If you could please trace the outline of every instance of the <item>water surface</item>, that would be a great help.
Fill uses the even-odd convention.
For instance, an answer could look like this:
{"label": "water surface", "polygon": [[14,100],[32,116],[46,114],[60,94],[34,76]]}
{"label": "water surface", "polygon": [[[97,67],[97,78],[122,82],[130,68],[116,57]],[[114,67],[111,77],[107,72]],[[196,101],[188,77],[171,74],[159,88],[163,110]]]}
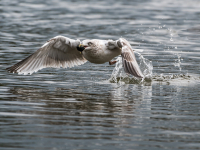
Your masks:
{"label": "water surface", "polygon": [[[113,0],[91,1],[87,0],[81,1],[72,1],[54,0],[44,1],[32,0],[28,1],[22,0],[11,1],[2,0],[0,4],[0,87],[0,149],[17,149],[21,150],[34,149],[50,149],[54,150],[67,149],[75,150],[113,149],[139,149],[143,150],[172,149],[200,149],[200,131],[200,86],[199,82],[200,46],[199,42],[200,34],[200,2],[196,0],[170,0],[160,1],[156,0],[144,1],[135,0],[131,1],[126,0],[122,1]],[[88,63],[74,68],[60,69],[47,68],[27,76],[8,73],[5,69],[34,52],[49,39],[57,35],[61,35],[76,39],[111,39],[115,40],[122,37],[130,41],[133,48],[144,50],[140,54],[145,58],[152,62],[153,68],[152,78],[143,82],[136,82],[131,78],[117,83],[110,80],[114,67],[107,63],[99,65]],[[139,63],[139,54],[136,55]]]}

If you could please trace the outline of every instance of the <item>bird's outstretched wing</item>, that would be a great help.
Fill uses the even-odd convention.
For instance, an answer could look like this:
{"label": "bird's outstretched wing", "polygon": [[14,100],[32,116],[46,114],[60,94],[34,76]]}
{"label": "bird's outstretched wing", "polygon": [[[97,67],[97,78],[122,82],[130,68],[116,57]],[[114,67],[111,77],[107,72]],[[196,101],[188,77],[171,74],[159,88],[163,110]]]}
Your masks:
{"label": "bird's outstretched wing", "polygon": [[83,56],[76,48],[80,43],[80,41],[78,40],[73,40],[63,36],[56,36],[48,41],[40,48],[34,53],[28,57],[14,65],[6,69],[12,73],[27,74],[35,72],[43,68],[51,67],[55,68],[59,68],[61,67],[65,68],[83,64],[87,61]]}
{"label": "bird's outstretched wing", "polygon": [[134,52],[131,47],[131,46],[128,41],[122,38],[119,39],[122,45],[122,53],[121,53],[123,64],[124,70],[125,72],[130,74],[134,76],[139,78],[143,78],[144,76],[141,71],[139,67],[135,57]]}

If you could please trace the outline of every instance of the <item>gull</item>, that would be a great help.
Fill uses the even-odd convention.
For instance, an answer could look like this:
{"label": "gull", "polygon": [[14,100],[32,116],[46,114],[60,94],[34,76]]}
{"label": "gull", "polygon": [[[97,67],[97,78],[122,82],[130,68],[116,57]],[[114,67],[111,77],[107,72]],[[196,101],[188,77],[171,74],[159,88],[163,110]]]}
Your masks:
{"label": "gull", "polygon": [[134,53],[130,44],[127,40],[123,38],[119,38],[118,40],[110,40],[88,39],[81,41],[72,39],[62,36],[57,36],[47,41],[41,48],[39,48],[36,52],[24,59],[12,66],[8,68],[6,68],[9,72],[13,73],[24,74],[24,75],[29,74],[36,72],[41,69],[49,67],[56,68],[69,68],[80,65],[84,64],[88,61],[92,63],[98,64],[102,64],[107,62],[111,65],[115,64],[118,61],[110,61],[114,58],[119,55],[123,56],[122,57],[123,67],[125,72],[134,76],[138,78],[145,78],[141,71],[136,60]]}

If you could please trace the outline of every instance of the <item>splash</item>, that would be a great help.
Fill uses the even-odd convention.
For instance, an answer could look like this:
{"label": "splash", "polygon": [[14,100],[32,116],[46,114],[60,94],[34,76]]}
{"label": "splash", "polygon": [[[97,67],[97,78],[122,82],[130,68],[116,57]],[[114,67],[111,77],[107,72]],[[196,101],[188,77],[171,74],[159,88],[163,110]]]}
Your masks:
{"label": "splash", "polygon": [[177,56],[177,60],[176,58],[175,61],[174,66],[179,68],[179,71],[181,71],[181,62],[182,58],[181,60],[181,54],[176,53],[173,55]]}
{"label": "splash", "polygon": [[152,61],[150,61],[142,56],[139,52],[136,51],[135,54],[136,52],[139,56],[139,60],[140,60],[139,66],[145,78],[151,78],[152,77],[152,73],[153,69]]}
{"label": "splash", "polygon": [[115,83],[121,83],[121,79],[122,80],[128,77],[128,76],[124,71],[122,61],[122,59],[120,55],[116,60],[117,62],[114,69],[113,70],[110,80],[110,82]]}
{"label": "splash", "polygon": [[135,53],[139,55],[139,64],[138,64],[140,68],[142,73],[143,73],[144,77],[143,79],[139,79],[135,77],[124,72],[123,64],[122,61],[122,57],[120,56],[116,59],[117,61],[115,68],[114,68],[110,79],[109,79],[111,83],[128,84],[139,84],[145,82],[151,82],[153,66],[152,67],[152,62],[145,58],[138,52],[135,51]]}
{"label": "splash", "polygon": [[[156,74],[152,77],[154,81],[164,82],[168,82],[172,80],[178,79],[178,81],[181,80],[188,80],[192,79],[190,75],[186,74],[170,74],[166,75],[162,74]],[[197,80],[195,77],[194,80]]]}
{"label": "splash", "polygon": [[153,82],[157,84],[164,85],[172,85],[180,87],[181,86],[187,86],[192,85],[198,83],[199,83],[199,79],[200,79],[199,77],[192,76],[188,74],[166,74],[168,75],[162,74],[154,74],[152,78]]}

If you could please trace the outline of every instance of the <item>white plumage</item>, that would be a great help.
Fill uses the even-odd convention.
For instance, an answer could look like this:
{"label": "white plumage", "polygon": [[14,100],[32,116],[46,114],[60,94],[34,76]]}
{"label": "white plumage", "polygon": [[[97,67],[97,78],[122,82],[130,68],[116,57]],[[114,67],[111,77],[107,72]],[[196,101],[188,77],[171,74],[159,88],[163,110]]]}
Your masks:
{"label": "white plumage", "polygon": [[48,41],[40,48],[34,53],[28,57],[14,65],[6,69],[10,72],[22,74],[31,74],[43,68],[51,67],[56,68],[64,67],[62,68],[72,67],[83,64],[88,61],[92,63],[101,64],[107,62],[111,64],[115,64],[115,61],[111,62],[113,58],[121,54],[123,60],[123,64],[125,72],[131,74],[136,77],[142,78],[144,77],[138,65],[133,51],[128,41],[122,38],[116,41],[110,40],[100,40],[96,39],[88,40],[83,40],[82,42],[79,40],[75,40],[62,36],[56,36]]}

